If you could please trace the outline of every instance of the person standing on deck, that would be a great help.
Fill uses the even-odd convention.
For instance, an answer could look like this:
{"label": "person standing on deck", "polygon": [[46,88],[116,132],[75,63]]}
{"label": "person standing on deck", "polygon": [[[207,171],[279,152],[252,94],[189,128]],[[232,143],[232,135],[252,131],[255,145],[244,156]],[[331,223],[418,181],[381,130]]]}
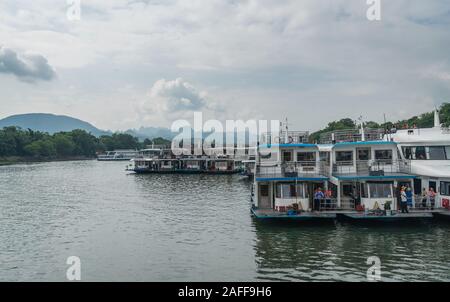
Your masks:
{"label": "person standing on deck", "polygon": [[433,188],[431,187],[430,186],[428,193],[428,197],[430,204],[430,208],[431,210],[434,209],[435,203],[435,199],[436,193],[435,193]]}
{"label": "person standing on deck", "polygon": [[326,208],[332,208],[331,200],[332,198],[332,191],[329,189],[328,188],[325,192],[325,198],[326,204]]}
{"label": "person standing on deck", "polygon": [[413,199],[412,189],[408,186],[406,188],[407,204],[408,207],[412,207]]}
{"label": "person standing on deck", "polygon": [[396,188],[396,193],[397,205],[397,209],[400,209],[401,207],[401,187],[399,184]]}
{"label": "person standing on deck", "polygon": [[428,194],[426,188],[423,188],[422,194],[421,198],[422,196],[422,207],[424,210],[427,206]]}
{"label": "person standing on deck", "polygon": [[402,187],[401,192],[401,212],[404,213],[409,213],[407,206],[407,195],[405,189],[405,187]]}
{"label": "person standing on deck", "polygon": [[314,208],[312,208],[316,211],[320,211],[320,206],[321,202],[324,198],[324,193],[323,193],[321,188],[318,188],[316,192],[315,191],[314,200]]}

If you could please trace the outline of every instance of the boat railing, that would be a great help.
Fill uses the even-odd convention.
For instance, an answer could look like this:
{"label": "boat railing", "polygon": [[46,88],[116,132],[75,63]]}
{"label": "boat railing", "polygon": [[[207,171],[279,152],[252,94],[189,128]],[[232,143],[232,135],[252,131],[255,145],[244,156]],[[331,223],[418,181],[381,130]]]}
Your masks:
{"label": "boat railing", "polygon": [[361,130],[362,129],[348,129],[332,131],[321,134],[319,138],[319,144],[331,144],[343,142],[348,142],[371,141],[378,141],[382,140],[386,132],[385,129],[373,128],[364,129],[364,137]]}
{"label": "boat railing", "polygon": [[355,210],[356,206],[356,202],[354,198],[342,197],[341,198],[341,203],[339,209],[342,210]]}
{"label": "boat railing", "polygon": [[382,176],[385,174],[399,173],[406,174],[411,174],[411,165],[409,160],[391,160],[387,159],[385,160],[362,160],[354,162],[350,161],[337,162],[333,164],[332,170],[334,175],[346,175],[350,174],[372,176]]}
{"label": "boat railing", "polygon": [[338,201],[336,197],[326,198],[326,197],[320,201],[320,206],[319,210],[324,212],[325,211],[337,211],[342,210],[346,211],[355,210],[356,206],[356,203],[354,199],[350,198],[344,198],[346,197],[341,198],[341,203],[339,207],[338,202]]}
{"label": "boat railing", "polygon": [[325,198],[320,201],[320,211],[334,211],[338,209],[338,207],[337,198]]}
{"label": "boat railing", "polygon": [[417,195],[413,197],[412,204],[409,204],[409,207],[414,210],[423,210],[421,211],[433,210],[440,207],[440,203],[437,201],[439,200],[437,194],[433,199],[429,196],[424,197],[419,195]]}
{"label": "boat railing", "polygon": [[315,161],[299,161],[297,162],[288,162],[279,164],[263,165],[257,165],[256,170],[256,175],[259,177],[298,177],[302,175],[308,175],[329,176],[329,166],[325,164],[327,163]]}
{"label": "boat railing", "polygon": [[269,132],[267,133],[263,133],[260,138],[260,144],[297,144],[308,143],[309,141],[309,132],[307,131],[286,131],[281,131],[280,133],[274,134]]}

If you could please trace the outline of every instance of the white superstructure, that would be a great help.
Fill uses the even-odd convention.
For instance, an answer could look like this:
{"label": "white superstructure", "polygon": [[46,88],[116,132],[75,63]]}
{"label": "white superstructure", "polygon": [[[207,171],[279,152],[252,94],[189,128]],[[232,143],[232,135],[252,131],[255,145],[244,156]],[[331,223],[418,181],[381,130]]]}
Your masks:
{"label": "white superstructure", "polygon": [[387,134],[386,139],[397,143],[399,154],[403,160],[410,160],[411,164],[411,173],[418,176],[414,182],[414,190],[419,200],[420,194],[424,189],[428,191],[431,187],[437,193],[436,200],[436,207],[447,207],[450,199],[450,129],[441,126],[439,119],[439,114],[435,111],[434,128],[411,129],[397,130],[395,133]]}

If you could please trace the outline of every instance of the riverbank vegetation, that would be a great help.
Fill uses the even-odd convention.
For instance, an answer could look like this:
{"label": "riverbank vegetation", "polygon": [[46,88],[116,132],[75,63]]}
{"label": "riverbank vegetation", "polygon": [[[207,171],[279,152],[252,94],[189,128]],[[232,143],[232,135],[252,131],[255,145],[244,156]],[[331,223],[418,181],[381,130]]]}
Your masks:
{"label": "riverbank vegetation", "polygon": [[155,139],[154,141],[148,140],[141,142],[135,137],[128,134],[118,133],[102,136],[98,138],[83,130],[74,130],[70,132],[60,132],[52,135],[45,133],[29,129],[25,130],[17,127],[7,127],[0,130],[0,164],[7,164],[24,161],[60,160],[81,159],[86,159],[95,158],[97,154],[102,153],[108,150],[125,149],[141,149],[153,143],[159,144],[168,142],[161,138]]}
{"label": "riverbank vegetation", "polygon": [[[418,128],[430,128],[434,126],[434,112],[428,112],[417,116],[412,117],[408,119],[402,120],[396,122],[392,122],[378,123],[373,121],[369,121],[364,123],[366,128],[373,128],[390,129],[394,128],[398,129],[411,128],[417,127]],[[333,131],[349,129],[355,129],[360,126],[355,121],[350,118],[345,118],[340,120],[331,122],[323,129],[313,133],[310,136],[310,141],[315,142],[319,140],[321,134]],[[450,127],[450,103],[443,103],[439,109],[440,120],[442,124],[446,127]]]}

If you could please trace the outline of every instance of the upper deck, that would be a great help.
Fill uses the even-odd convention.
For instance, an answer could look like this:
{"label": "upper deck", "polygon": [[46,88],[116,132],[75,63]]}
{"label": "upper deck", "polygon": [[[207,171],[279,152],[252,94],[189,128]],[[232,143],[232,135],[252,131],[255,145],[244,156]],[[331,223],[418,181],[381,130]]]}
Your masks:
{"label": "upper deck", "polygon": [[291,131],[285,130],[278,133],[279,134],[274,134],[269,132],[261,135],[260,142],[261,145],[284,144],[305,144],[309,142],[309,131]]}
{"label": "upper deck", "polygon": [[325,144],[348,143],[352,142],[375,141],[380,141],[384,140],[387,131],[385,129],[373,128],[368,128],[366,129],[346,129],[327,132],[320,135],[318,143],[321,144]]}

